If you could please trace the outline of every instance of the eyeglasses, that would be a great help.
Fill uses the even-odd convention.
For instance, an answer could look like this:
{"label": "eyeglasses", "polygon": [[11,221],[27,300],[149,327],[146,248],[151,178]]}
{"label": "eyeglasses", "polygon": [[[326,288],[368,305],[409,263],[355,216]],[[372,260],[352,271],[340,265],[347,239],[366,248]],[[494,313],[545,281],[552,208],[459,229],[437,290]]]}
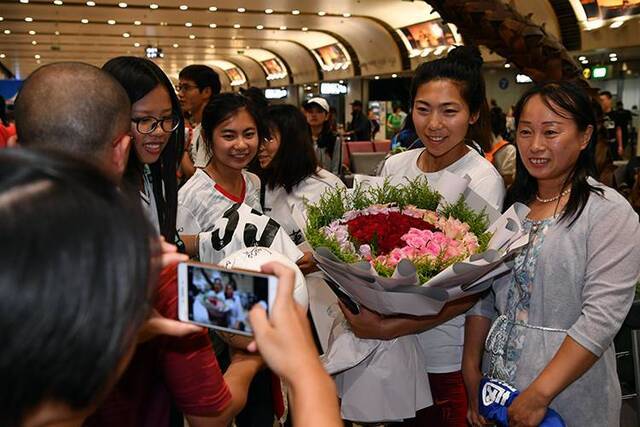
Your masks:
{"label": "eyeglasses", "polygon": [[174,131],[178,126],[180,121],[178,117],[174,115],[171,116],[158,119],[150,116],[138,118],[132,118],[131,121],[136,124],[136,128],[139,133],[144,134],[149,134],[154,132],[159,125],[164,132],[169,133]]}
{"label": "eyeglasses", "polygon": [[260,145],[268,145],[272,143],[275,139],[273,137],[269,138],[265,137],[266,138],[263,138]]}
{"label": "eyeglasses", "polygon": [[175,88],[176,92],[180,93],[181,92],[185,92],[193,89],[200,88],[196,85],[184,84],[179,84],[175,86]]}

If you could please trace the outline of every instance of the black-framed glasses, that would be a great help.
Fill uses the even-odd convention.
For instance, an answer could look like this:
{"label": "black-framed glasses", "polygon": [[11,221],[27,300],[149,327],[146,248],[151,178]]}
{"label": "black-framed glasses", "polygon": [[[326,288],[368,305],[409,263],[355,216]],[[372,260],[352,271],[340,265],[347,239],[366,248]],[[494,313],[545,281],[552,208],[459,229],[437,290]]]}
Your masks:
{"label": "black-framed glasses", "polygon": [[149,134],[154,132],[159,125],[163,131],[167,133],[173,132],[178,126],[180,122],[179,118],[175,115],[171,115],[171,116],[160,118],[159,119],[151,116],[149,116],[138,118],[132,118],[131,121],[136,124],[136,128],[139,133],[144,134]]}
{"label": "black-framed glasses", "polygon": [[200,88],[196,85],[184,84],[179,84],[175,86],[175,88],[176,92],[180,93],[181,92],[185,92],[193,89]]}

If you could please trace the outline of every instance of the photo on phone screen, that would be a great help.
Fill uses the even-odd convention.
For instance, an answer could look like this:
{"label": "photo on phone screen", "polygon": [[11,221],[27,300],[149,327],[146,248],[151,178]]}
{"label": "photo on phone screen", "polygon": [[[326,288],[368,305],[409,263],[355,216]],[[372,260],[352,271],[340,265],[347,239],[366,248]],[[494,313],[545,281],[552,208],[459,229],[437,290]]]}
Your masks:
{"label": "photo on phone screen", "polygon": [[222,270],[208,267],[186,264],[187,287],[187,313],[188,319],[182,319],[203,325],[249,335],[253,334],[248,319],[248,313],[255,304],[260,304],[269,312],[269,302],[272,298],[269,294],[269,282],[272,278],[268,276]]}

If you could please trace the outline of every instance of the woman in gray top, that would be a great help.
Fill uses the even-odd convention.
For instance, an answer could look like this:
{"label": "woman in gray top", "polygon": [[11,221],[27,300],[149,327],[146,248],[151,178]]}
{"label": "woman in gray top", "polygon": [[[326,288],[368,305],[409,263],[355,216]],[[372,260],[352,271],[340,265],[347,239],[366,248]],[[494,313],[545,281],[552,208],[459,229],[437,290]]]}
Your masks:
{"label": "woman in gray top", "polygon": [[618,193],[588,177],[591,162],[588,147],[595,137],[596,121],[589,96],[583,89],[568,82],[560,82],[534,87],[523,96],[516,108],[516,139],[519,155],[515,182],[508,193],[506,206],[514,202],[526,203],[531,210],[525,223],[530,238],[529,243],[515,258],[512,272],[494,281],[490,292],[467,314],[463,368],[463,373],[470,398],[468,417],[471,425],[478,426],[484,421],[477,411],[482,355],[486,375],[512,384],[522,392],[509,407],[509,426],[538,426],[549,407],[555,409],[569,426],[619,426],[621,397],[612,342],[633,302],[634,286],[640,276],[640,226],[637,215]]}

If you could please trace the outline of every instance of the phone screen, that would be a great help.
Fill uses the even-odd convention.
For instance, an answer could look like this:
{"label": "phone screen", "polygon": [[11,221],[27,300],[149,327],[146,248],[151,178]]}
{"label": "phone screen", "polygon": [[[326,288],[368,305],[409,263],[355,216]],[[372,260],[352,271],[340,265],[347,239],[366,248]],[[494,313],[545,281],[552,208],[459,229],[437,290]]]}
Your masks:
{"label": "phone screen", "polygon": [[231,272],[194,265],[187,265],[188,305],[188,320],[199,324],[231,330],[251,336],[252,332],[248,319],[248,312],[256,304],[260,304],[269,312],[269,278],[237,272]]}

